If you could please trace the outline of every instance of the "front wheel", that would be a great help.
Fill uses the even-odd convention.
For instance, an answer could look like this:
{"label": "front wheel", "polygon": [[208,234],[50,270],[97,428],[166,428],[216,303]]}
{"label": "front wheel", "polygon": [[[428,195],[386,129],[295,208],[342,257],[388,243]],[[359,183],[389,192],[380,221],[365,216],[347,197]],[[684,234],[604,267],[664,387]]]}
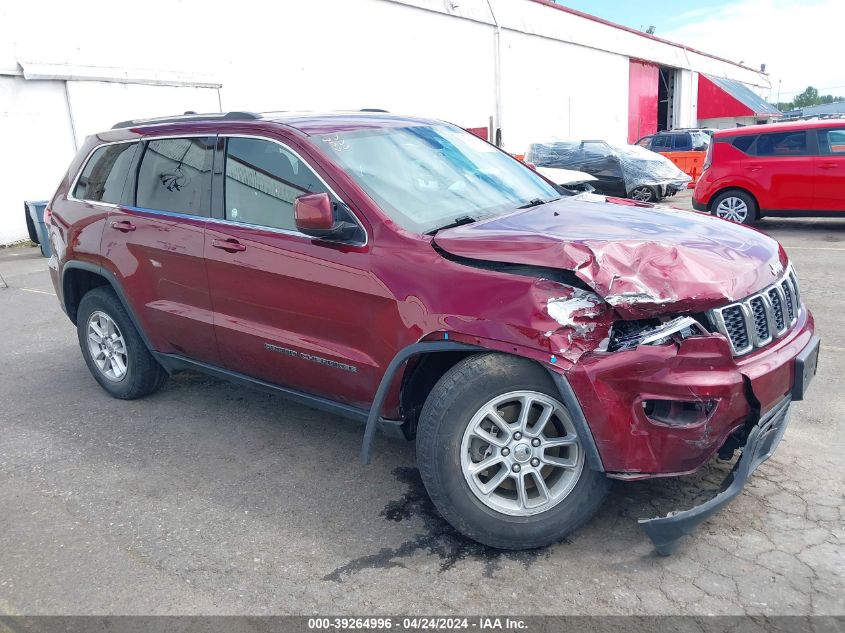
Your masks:
{"label": "front wheel", "polygon": [[582,441],[547,372],[530,360],[499,354],[484,354],[466,358],[444,375],[433,389],[422,410],[417,435],[417,456],[422,480],[441,515],[461,533],[484,544],[503,549],[530,549],[557,542],[590,518],[600,506],[609,488],[609,479],[587,466]]}
{"label": "front wheel", "polygon": [[652,187],[646,185],[642,185],[631,190],[629,197],[634,200],[641,202],[658,202],[659,197],[656,190]]}

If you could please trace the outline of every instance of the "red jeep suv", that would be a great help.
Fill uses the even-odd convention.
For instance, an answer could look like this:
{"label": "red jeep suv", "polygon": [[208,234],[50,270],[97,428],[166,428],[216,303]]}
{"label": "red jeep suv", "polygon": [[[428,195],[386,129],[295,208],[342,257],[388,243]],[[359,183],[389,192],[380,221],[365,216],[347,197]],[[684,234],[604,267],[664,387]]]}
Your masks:
{"label": "red jeep suv", "polygon": [[726,458],[741,450],[730,486],[703,506],[642,522],[660,553],[739,492],[754,468],[771,454],[785,430],[791,401],[800,400],[815,370],[819,345],[792,266],[780,245],[765,235],[718,219],[562,189],[494,146],[448,123],[383,113],[285,114],[233,113],[126,122],[87,139],[49,205],[52,276],[62,307],[76,326],[83,357],[98,384],[118,399],[152,394],[176,370],[197,370],[279,394],[365,424],[361,459],[368,463],[378,428],[415,438],[421,477],[439,511],[459,532],[498,548],[531,548],[554,542],[590,518],[604,500],[611,479],[629,480],[690,473],[718,454]]}
{"label": "red jeep suv", "polygon": [[820,216],[845,214],[845,120],[820,120],[757,126],[717,131],[708,150],[702,174],[697,182],[693,197],[693,208],[736,222],[750,224],[766,216]]}

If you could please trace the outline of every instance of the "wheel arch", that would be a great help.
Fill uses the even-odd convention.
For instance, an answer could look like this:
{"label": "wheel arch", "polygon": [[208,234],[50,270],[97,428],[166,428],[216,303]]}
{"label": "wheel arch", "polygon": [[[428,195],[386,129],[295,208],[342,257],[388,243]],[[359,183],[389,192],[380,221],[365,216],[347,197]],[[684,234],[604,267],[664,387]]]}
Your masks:
{"label": "wheel arch", "polygon": [[62,295],[61,299],[63,308],[72,322],[76,325],[79,305],[83,297],[90,291],[98,287],[110,286],[123,306],[142,340],[150,352],[154,350],[146,333],[126,297],[125,293],[118,280],[111,274],[101,267],[91,263],[72,260],[63,265],[61,280]]}
{"label": "wheel arch", "polygon": [[381,412],[391,385],[402,367],[407,366],[401,378],[400,401],[404,410],[412,417],[405,422],[412,428],[402,427],[406,434],[413,430],[419,411],[434,386],[446,372],[467,357],[482,354],[501,354],[523,358],[548,372],[583,441],[588,468],[604,473],[603,464],[588,423],[575,393],[564,375],[544,365],[535,359],[486,347],[446,339],[433,341],[419,341],[400,350],[388,366],[376,392],[367,420],[361,451],[361,463],[369,464],[372,457],[372,447]]}
{"label": "wheel arch", "polygon": [[719,189],[711,195],[710,199],[707,205],[707,211],[712,214],[715,200],[720,196],[731,191],[737,191],[748,195],[754,203],[756,208],[755,213],[755,219],[759,220],[762,217],[760,204],[757,196],[747,188],[740,186],[732,185],[730,186],[726,186]]}

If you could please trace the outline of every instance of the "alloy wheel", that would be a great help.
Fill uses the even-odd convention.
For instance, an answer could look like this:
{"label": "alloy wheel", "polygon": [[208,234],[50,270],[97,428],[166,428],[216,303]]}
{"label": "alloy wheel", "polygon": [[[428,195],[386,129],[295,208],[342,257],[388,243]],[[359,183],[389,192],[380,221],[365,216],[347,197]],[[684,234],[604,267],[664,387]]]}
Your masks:
{"label": "alloy wheel", "polygon": [[94,311],[89,318],[87,326],[87,339],[89,351],[94,362],[101,373],[109,380],[115,382],[120,382],[126,377],[128,364],[128,355],[125,341],[121,332],[114,320],[102,311]]}
{"label": "alloy wheel", "polygon": [[729,196],[720,201],[716,208],[716,216],[728,220],[739,223],[743,223],[747,220],[749,211],[748,206],[745,201],[738,197],[734,196]]}
{"label": "alloy wheel", "polygon": [[549,510],[565,499],[578,481],[584,466],[584,452],[569,414],[561,403],[546,394],[532,391],[514,391],[493,398],[480,408],[470,421],[464,433],[460,453],[462,472],[471,490],[480,501],[493,510],[512,516],[530,516]]}
{"label": "alloy wheel", "polygon": [[645,186],[640,186],[631,191],[630,197],[635,200],[645,202],[649,202],[653,201],[655,196],[653,192],[650,188]]}

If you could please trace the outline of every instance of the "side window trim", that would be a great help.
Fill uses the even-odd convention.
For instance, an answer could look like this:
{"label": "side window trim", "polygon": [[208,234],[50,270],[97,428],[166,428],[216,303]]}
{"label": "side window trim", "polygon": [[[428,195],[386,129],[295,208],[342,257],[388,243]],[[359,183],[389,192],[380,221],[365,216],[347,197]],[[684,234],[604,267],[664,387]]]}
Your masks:
{"label": "side window trim", "polygon": [[105,142],[95,145],[86,156],[69,187],[66,197],[68,201],[79,202],[83,202],[113,208],[120,206],[120,204],[87,199],[88,198],[75,198],[74,192],[81,177],[85,169],[95,153],[101,148],[113,145],[132,143],[136,144],[135,152],[129,166],[123,186],[123,192],[121,196],[121,204],[124,200],[124,196],[127,182],[131,174],[138,156],[138,147],[141,143],[140,139],[137,138],[133,139],[127,139]]}
{"label": "side window trim", "polygon": [[252,139],[275,143],[298,159],[303,165],[313,173],[335,201],[344,207],[355,222],[360,228],[364,236],[363,242],[349,242],[348,244],[361,247],[366,246],[369,242],[369,234],[360,218],[336,191],[300,153],[284,142],[269,136],[232,133],[219,133],[218,142],[215,152],[212,190],[215,194],[214,198],[219,199],[219,203],[215,202],[212,214],[209,220],[218,223],[235,226],[256,228],[265,231],[304,238],[310,241],[316,239],[299,231],[254,224],[227,219],[225,215],[225,204],[223,200],[225,172],[226,148],[226,141],[231,138],[239,138]]}

